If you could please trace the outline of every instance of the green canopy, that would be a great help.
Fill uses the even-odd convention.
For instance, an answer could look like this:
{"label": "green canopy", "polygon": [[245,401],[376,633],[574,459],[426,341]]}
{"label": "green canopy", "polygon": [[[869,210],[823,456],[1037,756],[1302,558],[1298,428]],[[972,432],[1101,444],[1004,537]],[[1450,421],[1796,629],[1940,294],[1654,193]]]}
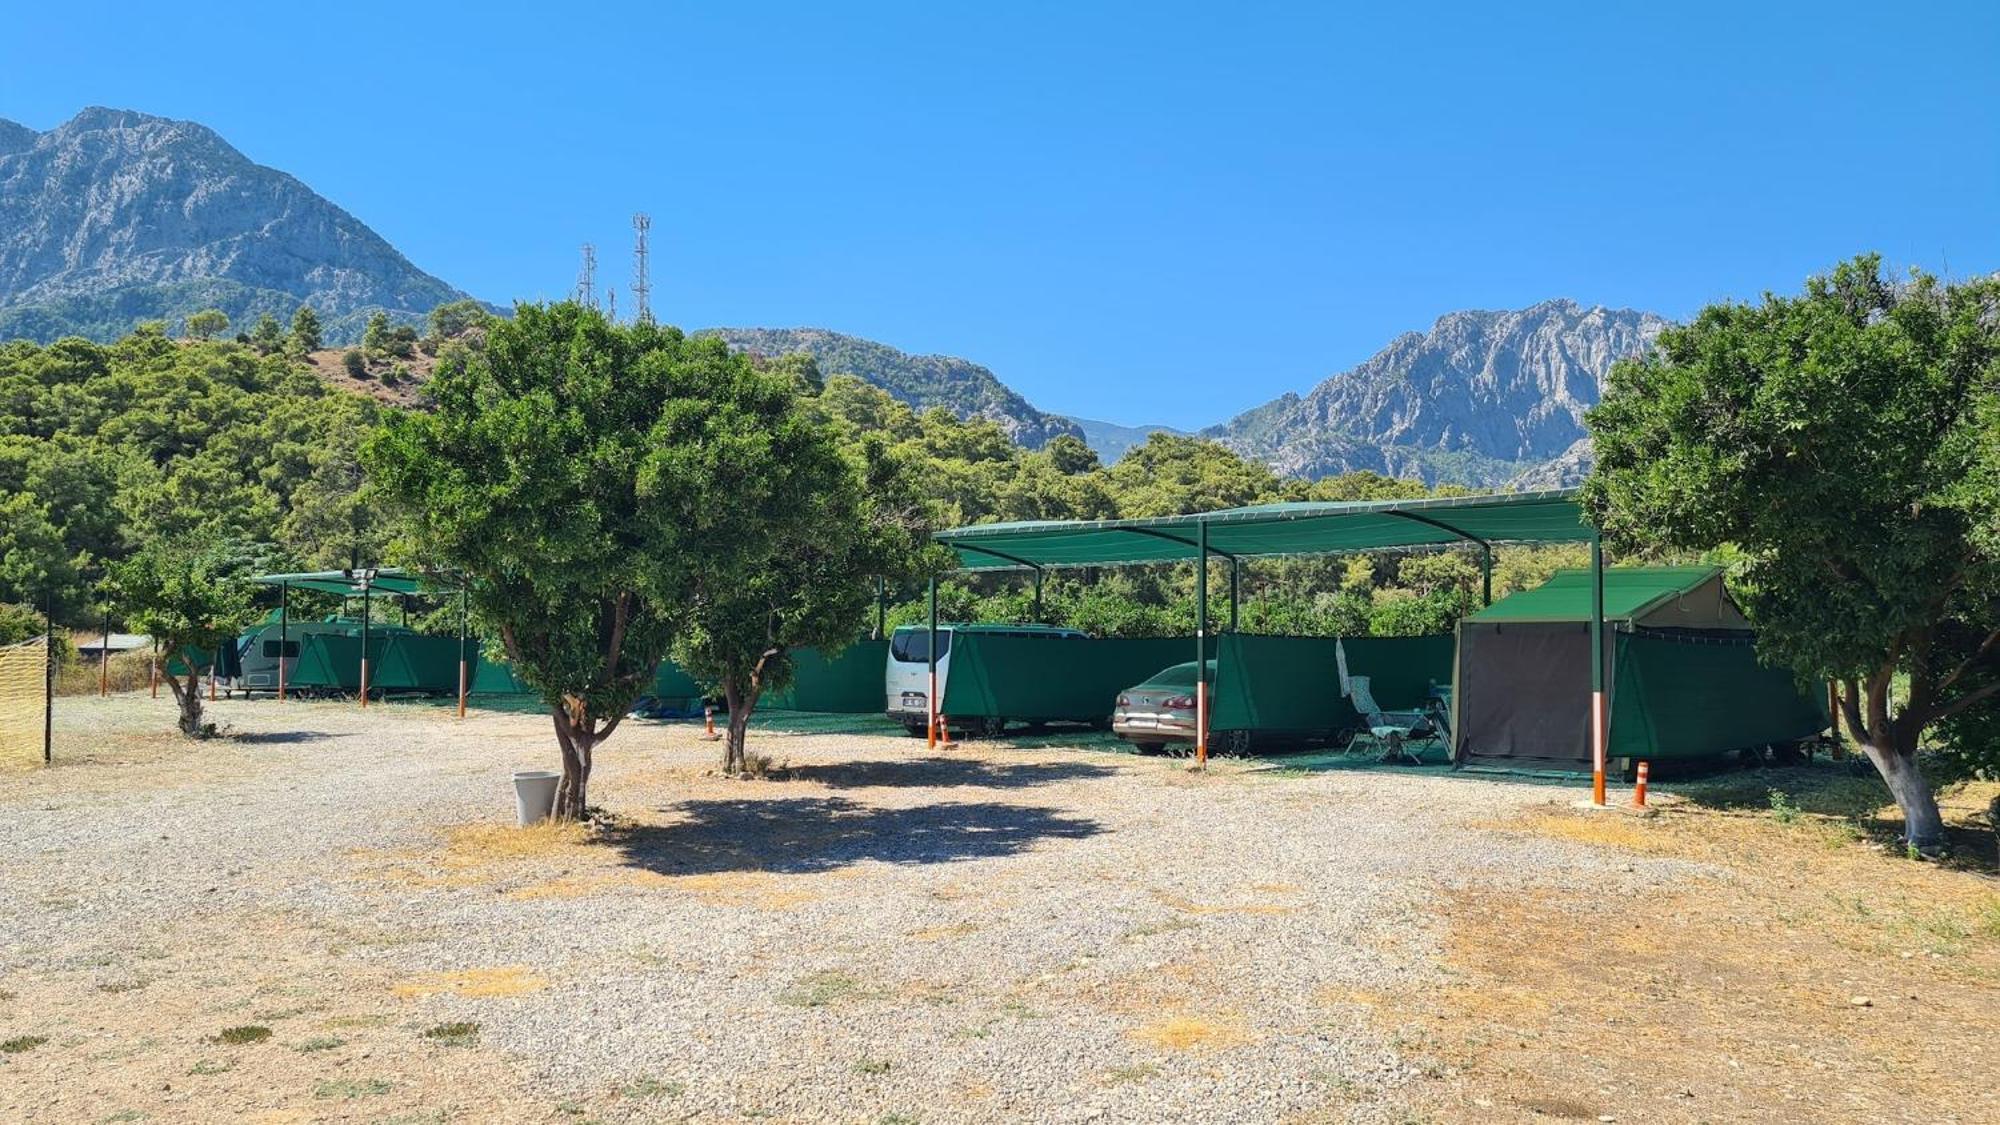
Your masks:
{"label": "green canopy", "polygon": [[933,538],[955,550],[962,568],[970,570],[1032,569],[1143,564],[1194,560],[1199,554],[1199,529],[1206,524],[1209,554],[1229,558],[1357,552],[1455,544],[1589,542],[1594,534],[1575,501],[1575,489],[1416,500],[1275,503],[1170,517],[1100,521],[1027,521],[976,525],[939,532]]}
{"label": "green canopy", "polygon": [[[264,585],[284,586],[352,597],[363,596],[363,585],[360,579],[347,570],[259,575],[251,580]],[[398,596],[422,592],[441,592],[453,588],[440,586],[435,578],[413,574],[399,568],[379,568],[367,587],[369,596],[385,595]]]}
{"label": "green canopy", "polygon": [[[1698,566],[1690,567],[1616,567],[1603,570],[1604,616],[1607,621],[1682,627],[1748,629],[1748,624],[1724,590],[1719,568]],[[1467,617],[1470,623],[1539,622],[1589,622],[1592,608],[1592,571],[1585,569],[1557,571],[1542,585],[1510,595]]]}

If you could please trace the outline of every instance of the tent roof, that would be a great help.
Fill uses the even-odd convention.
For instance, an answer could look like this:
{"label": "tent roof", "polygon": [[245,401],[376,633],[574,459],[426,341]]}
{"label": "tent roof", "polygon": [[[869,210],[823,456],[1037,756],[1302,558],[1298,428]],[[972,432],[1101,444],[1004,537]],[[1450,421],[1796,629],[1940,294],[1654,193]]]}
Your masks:
{"label": "tent roof", "polygon": [[[343,571],[287,573],[256,576],[252,581],[268,585],[280,585],[348,596],[362,596],[362,587],[359,581]],[[395,596],[441,589],[434,580],[396,568],[379,568],[370,585],[370,596]]]}
{"label": "tent roof", "polygon": [[[1711,627],[1748,627],[1722,590],[1720,569],[1697,565],[1693,567],[1615,567],[1604,570],[1604,616],[1607,621]],[[1465,619],[1469,622],[1488,623],[1523,622],[1589,622],[1592,608],[1592,573],[1589,569],[1559,570],[1541,585],[1509,595]],[[1686,614],[1669,614],[1662,612],[1684,601],[1703,603]]]}
{"label": "tent roof", "polygon": [[976,525],[937,532],[934,538],[955,551],[964,570],[1130,565],[1188,560],[1197,557],[1198,527],[1207,525],[1210,552],[1225,558],[1358,552],[1462,543],[1588,542],[1594,534],[1575,501],[1575,489],[1415,500],[1277,503],[1168,517],[1103,521],[1030,521]]}

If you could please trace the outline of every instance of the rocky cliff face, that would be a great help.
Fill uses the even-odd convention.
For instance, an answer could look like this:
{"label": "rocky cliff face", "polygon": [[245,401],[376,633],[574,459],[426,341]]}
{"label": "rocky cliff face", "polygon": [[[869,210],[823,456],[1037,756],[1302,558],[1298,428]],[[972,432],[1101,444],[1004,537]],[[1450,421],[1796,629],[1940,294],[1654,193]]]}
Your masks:
{"label": "rocky cliff face", "polygon": [[417,268],[373,231],[290,175],[255,164],[206,127],[129,111],[92,108],[45,134],[0,120],[0,334],[46,338],[72,331],[101,338],[115,336],[143,318],[176,320],[203,307],[220,307],[243,329],[265,310],[285,318],[302,302],[319,310],[331,341],[356,337],[370,312],[382,308],[398,319],[414,319],[463,293]]}
{"label": "rocky cliff face", "polygon": [[1361,469],[1473,485],[1500,485],[1566,454],[1584,438],[1583,413],[1598,400],[1602,380],[1615,360],[1641,352],[1667,323],[1653,313],[1585,307],[1559,299],[1517,311],[1465,311],[1443,315],[1426,334],[1405,333],[1360,366],[1328,379],[1304,396],[1288,395],[1203,432],[1290,475],[1314,477]]}
{"label": "rocky cliff face", "polygon": [[909,354],[883,344],[822,329],[715,328],[703,332],[721,337],[731,348],[770,357],[802,352],[811,354],[824,375],[849,374],[881,388],[899,400],[919,409],[943,406],[962,418],[981,417],[995,421],[1017,444],[1038,449],[1063,433],[1082,438],[1084,433],[1073,420],[1037,409],[983,366],[955,357]]}

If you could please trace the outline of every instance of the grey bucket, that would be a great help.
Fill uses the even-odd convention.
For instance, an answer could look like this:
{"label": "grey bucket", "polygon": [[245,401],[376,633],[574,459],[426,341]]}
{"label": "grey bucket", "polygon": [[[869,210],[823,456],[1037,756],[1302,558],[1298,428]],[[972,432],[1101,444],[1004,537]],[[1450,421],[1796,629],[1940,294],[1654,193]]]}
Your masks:
{"label": "grey bucket", "polygon": [[552,814],[560,776],[550,771],[515,771],[513,778],[517,807],[517,822],[520,827],[530,827],[549,819]]}

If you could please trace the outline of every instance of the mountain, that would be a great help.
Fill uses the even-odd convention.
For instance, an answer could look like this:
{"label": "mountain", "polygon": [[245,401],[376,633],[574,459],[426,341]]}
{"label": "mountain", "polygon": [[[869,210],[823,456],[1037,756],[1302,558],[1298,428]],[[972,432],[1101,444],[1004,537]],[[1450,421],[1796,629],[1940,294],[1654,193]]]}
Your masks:
{"label": "mountain", "polygon": [[419,269],[369,227],[289,175],[254,163],[205,126],[123,110],[91,108],[46,133],[0,119],[0,335],[46,340],[71,333],[108,340],[146,319],[177,321],[202,308],[219,307],[243,330],[265,311],[287,320],[301,302],[319,311],[329,343],[357,339],[369,315],[380,308],[397,320],[416,322],[434,306],[466,295]]}
{"label": "mountain", "polygon": [[1069,417],[1070,421],[1080,428],[1084,442],[1097,454],[1102,464],[1109,465],[1115,463],[1132,448],[1145,443],[1152,434],[1157,433],[1184,436],[1185,431],[1159,425],[1128,426],[1097,420]]}
{"label": "mountain", "polygon": [[811,355],[824,375],[850,374],[880,388],[901,401],[919,409],[942,406],[962,418],[985,417],[997,423],[1018,444],[1037,450],[1059,435],[1084,436],[1082,428],[1068,418],[1042,412],[1004,384],[989,369],[963,359],[933,355],[912,355],[883,344],[822,329],[712,328],[698,334],[719,336],[733,349],[768,357],[804,352]]}
{"label": "mountain", "polygon": [[1641,352],[1668,322],[1655,314],[1631,309],[1585,308],[1570,300],[1554,300],[1516,311],[1460,311],[1441,316],[1427,333],[1405,333],[1359,366],[1325,380],[1304,396],[1289,394],[1202,432],[1289,475],[1312,478],[1363,469],[1401,476],[1482,486],[1502,485],[1571,452],[1584,437],[1583,413],[1598,400],[1602,380],[1615,360]]}

